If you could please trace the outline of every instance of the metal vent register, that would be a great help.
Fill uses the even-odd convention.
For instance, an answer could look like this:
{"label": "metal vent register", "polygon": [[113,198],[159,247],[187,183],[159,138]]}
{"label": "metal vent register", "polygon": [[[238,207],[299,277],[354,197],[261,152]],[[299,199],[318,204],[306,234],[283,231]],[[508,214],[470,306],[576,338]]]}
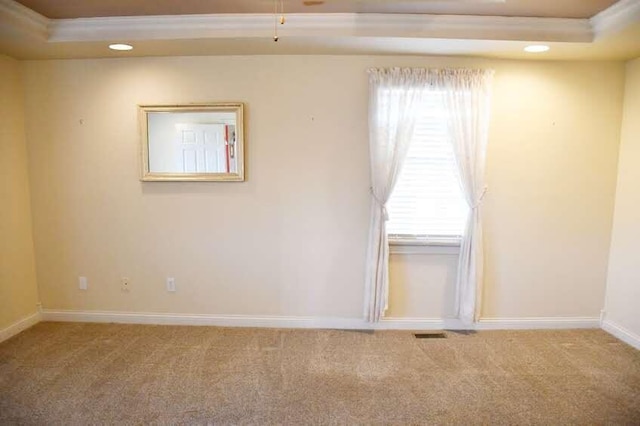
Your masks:
{"label": "metal vent register", "polygon": [[445,333],[444,332],[441,332],[437,333],[414,333],[415,338],[420,339],[442,339],[447,337]]}

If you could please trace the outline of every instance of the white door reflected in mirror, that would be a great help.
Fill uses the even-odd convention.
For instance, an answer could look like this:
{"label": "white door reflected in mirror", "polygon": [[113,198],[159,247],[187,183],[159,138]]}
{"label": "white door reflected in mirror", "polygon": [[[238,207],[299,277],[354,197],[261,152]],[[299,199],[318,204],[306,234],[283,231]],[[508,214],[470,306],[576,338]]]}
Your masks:
{"label": "white door reflected in mirror", "polygon": [[140,106],[141,116],[143,164],[143,181],[244,181],[243,146],[243,105],[239,103],[234,104],[216,104],[173,106]]}

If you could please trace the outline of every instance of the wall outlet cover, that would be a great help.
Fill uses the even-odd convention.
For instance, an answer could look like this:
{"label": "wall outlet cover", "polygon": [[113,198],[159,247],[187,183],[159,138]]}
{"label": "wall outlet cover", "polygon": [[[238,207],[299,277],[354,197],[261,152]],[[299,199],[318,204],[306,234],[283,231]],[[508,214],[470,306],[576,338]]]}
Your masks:
{"label": "wall outlet cover", "polygon": [[166,288],[168,292],[175,292],[176,290],[175,278],[171,277],[167,277],[166,282]]}

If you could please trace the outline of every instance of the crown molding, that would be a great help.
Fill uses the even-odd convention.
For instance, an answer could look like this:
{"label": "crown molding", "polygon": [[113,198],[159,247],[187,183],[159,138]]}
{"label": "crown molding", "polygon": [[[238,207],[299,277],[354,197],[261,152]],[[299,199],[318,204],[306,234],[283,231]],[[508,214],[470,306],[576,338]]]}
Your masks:
{"label": "crown molding", "polygon": [[40,14],[13,0],[0,0],[0,25],[11,28],[32,37],[42,40],[47,40],[49,36],[49,32],[48,28],[51,20]]}
{"label": "crown molding", "polygon": [[640,0],[620,0],[608,8],[591,18],[590,20],[596,39],[610,33],[622,30],[631,24],[640,22]]}
{"label": "crown molding", "polygon": [[[469,40],[498,41],[590,43],[629,26],[640,22],[640,0],[621,0],[590,19],[578,19],[408,14],[287,14],[287,24],[279,28],[280,35],[284,37],[327,39],[364,39],[410,39],[414,42],[421,40]],[[50,19],[26,7],[14,0],[0,0],[0,34],[11,43],[32,41],[47,42],[51,45],[74,42],[97,42],[208,39],[214,40],[270,38],[273,33],[273,14],[236,14],[115,17],[68,19]]]}
{"label": "crown molding", "polygon": [[[287,14],[287,23],[279,28],[280,35],[294,37],[381,37],[463,39],[527,41],[590,42],[594,39],[589,20],[579,19],[538,18],[481,16],[390,14],[348,14]],[[187,15],[64,19],[51,21],[49,42],[165,40],[172,39],[232,38],[270,37],[273,30],[273,14],[221,14],[216,15]]]}

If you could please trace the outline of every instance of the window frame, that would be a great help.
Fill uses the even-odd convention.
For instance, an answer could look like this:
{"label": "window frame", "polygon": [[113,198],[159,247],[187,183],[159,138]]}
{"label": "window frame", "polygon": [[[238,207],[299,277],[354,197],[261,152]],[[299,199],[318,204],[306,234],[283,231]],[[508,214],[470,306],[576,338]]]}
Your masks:
{"label": "window frame", "polygon": [[[463,235],[422,235],[400,234],[388,234],[388,240],[391,247],[391,253],[406,254],[420,254],[441,253],[445,254],[454,253],[458,254]],[[424,89],[428,91],[442,92],[431,88]],[[392,90],[401,90],[401,88],[395,88]],[[441,114],[446,114],[446,111]]]}

